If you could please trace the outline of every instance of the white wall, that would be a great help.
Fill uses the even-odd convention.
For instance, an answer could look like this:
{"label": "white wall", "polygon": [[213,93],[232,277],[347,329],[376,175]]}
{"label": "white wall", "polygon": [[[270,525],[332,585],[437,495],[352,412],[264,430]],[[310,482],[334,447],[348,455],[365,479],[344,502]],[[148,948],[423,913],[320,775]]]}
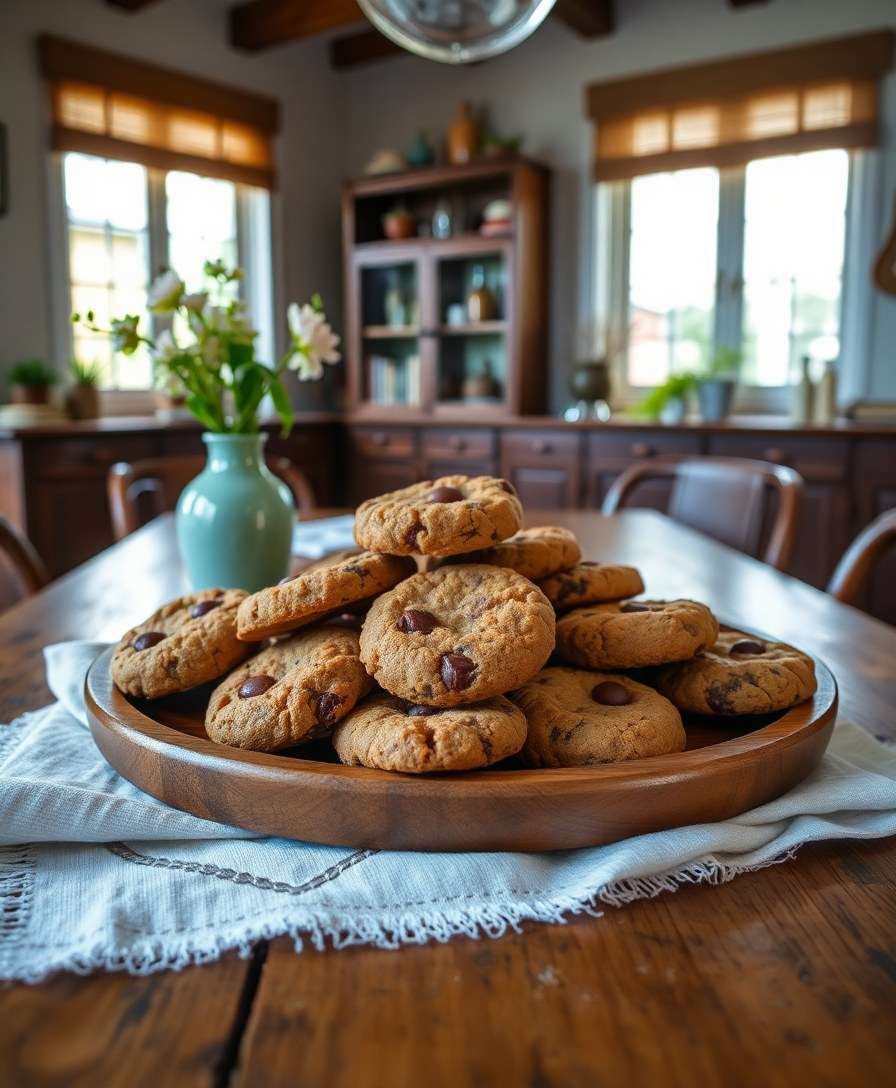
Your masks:
{"label": "white wall", "polygon": [[[342,170],[343,135],[334,119],[342,113],[342,83],[330,69],[322,41],[311,41],[260,54],[237,53],[227,45],[226,7],[222,0],[163,0],[133,15],[98,0],[0,0],[0,120],[7,125],[10,181],[10,211],[0,219],[0,368],[28,354],[51,358],[53,338],[50,320],[66,320],[51,306],[47,192],[47,109],[44,87],[39,74],[34,39],[41,31],[57,34],[276,97],[282,104],[282,124],[278,154],[279,193],[274,203],[274,233],[278,242],[283,302],[305,298],[320,289],[338,320],[341,283],[338,183]],[[282,320],[282,305],[275,316]]]}
{"label": "white wall", "polygon": [[[896,25],[895,0],[778,0],[736,11],[723,0],[616,0],[618,30],[612,35],[590,43],[551,19],[525,44],[508,54],[472,68],[456,69],[407,56],[352,71],[347,76],[346,171],[357,174],[374,150],[385,145],[404,149],[419,127],[441,134],[453,116],[458,99],[468,98],[479,104],[488,103],[499,132],[526,134],[525,152],[553,167],[551,282],[551,381],[555,409],[568,400],[566,385],[569,363],[576,348],[576,325],[588,315],[591,296],[589,238],[592,187],[588,177],[589,127],[584,116],[584,86],[592,81],[640,73],[649,70]],[[896,399],[896,300],[876,292],[872,305],[870,392]],[[881,175],[874,237],[882,239],[896,180],[896,75],[885,83]]]}

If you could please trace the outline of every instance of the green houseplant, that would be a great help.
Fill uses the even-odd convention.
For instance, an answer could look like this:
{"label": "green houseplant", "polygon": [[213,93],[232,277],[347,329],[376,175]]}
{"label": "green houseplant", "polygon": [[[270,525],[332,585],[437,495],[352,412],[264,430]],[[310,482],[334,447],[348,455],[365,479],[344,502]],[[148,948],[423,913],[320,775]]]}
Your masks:
{"label": "green houseplant", "polygon": [[57,377],[54,371],[38,358],[30,358],[14,364],[9,371],[10,399],[13,404],[28,405],[44,405],[48,403],[50,388],[56,383]]}
{"label": "green houseplant", "polygon": [[66,406],[69,416],[76,420],[95,419],[99,414],[99,395],[98,390],[101,374],[98,364],[73,359],[70,364],[70,371],[73,382],[66,395]]}
{"label": "green houseplant", "polygon": [[682,422],[686,414],[687,402],[690,395],[698,385],[698,376],[694,373],[689,371],[672,375],[663,383],[653,389],[636,407],[637,414],[671,424]]}
{"label": "green houseplant", "polygon": [[706,422],[717,422],[725,419],[730,413],[742,358],[740,350],[720,345],[715,351],[704,373],[699,376],[697,394],[701,418]]}
{"label": "green houseplant", "polygon": [[[206,284],[191,293],[174,270],[166,272],[153,283],[148,298],[150,311],[173,324],[153,338],[140,332],[138,314],[111,320],[112,348],[131,356],[144,344],[152,351],[157,378],[165,387],[183,389],[185,406],[205,428],[207,467],[181,492],[176,511],[177,537],[190,581],[196,589],[215,586],[255,590],[271,584],[287,574],[295,506],[288,488],[267,469],[262,452],[266,436],[259,431],[259,411],[268,396],[286,435],[291,430],[295,416],[283,379],[291,370],[302,380],[320,379],[325,365],[339,362],[338,343],[316,294],[309,305],[288,307],[289,347],[276,364],[269,365],[256,358],[255,337],[244,303],[233,295],[243,272],[217,261],[204,264]],[[72,318],[98,331],[92,312]]]}

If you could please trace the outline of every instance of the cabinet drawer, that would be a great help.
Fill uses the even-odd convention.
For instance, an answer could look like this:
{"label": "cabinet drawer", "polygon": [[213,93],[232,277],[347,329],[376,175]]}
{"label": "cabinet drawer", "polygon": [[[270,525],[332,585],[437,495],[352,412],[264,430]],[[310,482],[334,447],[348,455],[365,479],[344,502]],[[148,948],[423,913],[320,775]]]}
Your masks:
{"label": "cabinet drawer", "polygon": [[352,451],[356,454],[381,458],[404,458],[414,456],[416,449],[416,433],[410,429],[372,428],[352,429],[351,438]]}
{"label": "cabinet drawer", "polygon": [[536,465],[566,464],[577,461],[579,440],[577,435],[550,430],[507,431],[501,436],[501,456],[514,462]]}
{"label": "cabinet drawer", "polygon": [[80,439],[57,439],[35,442],[27,447],[28,459],[41,476],[55,478],[88,472],[92,469],[102,473],[117,461],[130,461],[152,457],[155,453],[155,445],[151,437],[142,435],[128,438],[117,436],[106,438],[102,434]]}
{"label": "cabinet drawer", "polygon": [[482,460],[492,457],[494,440],[492,431],[479,429],[445,430],[426,430],[422,435],[423,453],[426,460],[439,459],[448,459],[452,461]]}
{"label": "cabinet drawer", "polygon": [[605,431],[589,434],[587,447],[589,464],[608,469],[624,469],[633,462],[655,457],[675,455],[682,456],[700,454],[700,440],[698,435],[678,432],[670,433],[646,429],[645,430]]}
{"label": "cabinet drawer", "polygon": [[787,466],[794,469],[807,480],[838,482],[847,479],[849,464],[849,445],[847,440],[832,437],[793,435],[783,432],[764,436],[732,435],[714,435],[710,438],[709,453],[718,456],[750,458]]}

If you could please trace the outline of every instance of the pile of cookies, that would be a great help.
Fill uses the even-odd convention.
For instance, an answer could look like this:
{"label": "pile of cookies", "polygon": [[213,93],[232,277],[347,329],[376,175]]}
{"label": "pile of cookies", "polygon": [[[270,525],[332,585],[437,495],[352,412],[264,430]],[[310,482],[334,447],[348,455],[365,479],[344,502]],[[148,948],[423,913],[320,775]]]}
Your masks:
{"label": "pile of cookies", "polygon": [[813,661],[791,647],[723,630],[707,607],[694,601],[632,600],[645,589],[639,571],[629,566],[584,561],[574,534],[557,526],[521,530],[522,505],[509,482],[491,477],[452,476],[425,482],[366,501],[356,511],[355,538],[362,551],[330,556],[278,584],[250,595],[240,590],[204,590],[169,603],[123,637],[112,658],[113,680],[127,695],[153,700],[215,681],[204,721],[209,738],[224,744],[260,751],[284,750],[328,735],[342,763],[410,773],[469,770],[490,765],[517,754],[528,766],[549,767],[605,763],[679,751],[686,745],[681,711],[714,716],[773,712],[807,699],[815,689]]}

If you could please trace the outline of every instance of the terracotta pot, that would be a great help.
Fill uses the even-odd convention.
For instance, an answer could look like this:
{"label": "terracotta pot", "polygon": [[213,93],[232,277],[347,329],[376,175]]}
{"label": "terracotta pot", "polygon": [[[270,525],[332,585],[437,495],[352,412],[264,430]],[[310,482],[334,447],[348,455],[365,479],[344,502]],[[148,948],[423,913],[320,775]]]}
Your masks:
{"label": "terracotta pot", "polygon": [[99,393],[95,385],[84,383],[76,383],[68,392],[66,396],[66,405],[68,413],[73,420],[85,420],[98,418],[100,414],[99,407]]}
{"label": "terracotta pot", "polygon": [[382,220],[383,229],[387,238],[391,240],[398,240],[410,238],[416,236],[416,223],[414,217],[409,213],[387,213]]}
{"label": "terracotta pot", "polygon": [[469,163],[475,154],[477,143],[477,131],[470,104],[466,102],[460,102],[456,117],[449,127],[447,133],[447,149],[449,162],[453,164],[462,164]]}
{"label": "terracotta pot", "polygon": [[46,405],[49,401],[49,386],[25,385],[12,384],[10,392],[12,404],[29,405]]}

